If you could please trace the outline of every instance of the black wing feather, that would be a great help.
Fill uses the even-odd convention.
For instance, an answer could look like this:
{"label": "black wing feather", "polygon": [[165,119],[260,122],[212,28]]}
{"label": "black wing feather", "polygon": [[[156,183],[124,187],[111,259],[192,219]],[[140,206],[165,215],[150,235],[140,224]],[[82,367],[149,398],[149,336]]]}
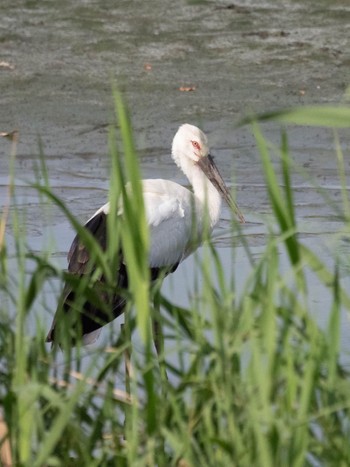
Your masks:
{"label": "black wing feather", "polygon": [[[111,293],[107,288],[106,282],[103,276],[94,285],[94,289],[90,294],[95,300],[89,299],[85,301],[78,319],[79,322],[73,323],[73,331],[82,335],[90,333],[111,321],[120,315],[124,310],[126,300],[124,295],[119,292],[128,289],[128,280],[126,268],[122,260],[122,255],[120,251],[120,256],[119,267],[117,272],[115,293]],[[88,249],[81,241],[77,234],[73,241],[68,254],[68,272],[75,276],[82,278],[87,275],[91,275],[94,271],[95,267],[89,263],[90,257]],[[68,281],[64,287],[56,314],[46,340],[48,342],[53,342],[55,339],[55,332],[58,319],[58,312],[63,311],[63,315],[70,312],[74,306],[76,299],[76,291]],[[84,226],[95,238],[99,243],[102,249],[105,250],[107,241],[107,215],[102,211],[90,219]],[[60,316],[61,320],[65,316]]]}
{"label": "black wing feather", "polygon": [[[86,267],[90,258],[89,252],[85,245],[80,240],[79,235],[76,235],[73,241],[68,254],[68,271],[77,274],[84,274],[86,271]],[[84,226],[95,238],[99,243],[102,249],[106,250],[107,234],[107,215],[102,211],[101,211],[90,219]]]}
{"label": "black wing feather", "polygon": [[[128,288],[128,280],[127,269],[123,260],[122,250],[119,251],[119,265],[116,274],[115,287],[114,291],[108,290],[106,282],[103,276],[94,285],[89,298],[84,303],[81,311],[78,315],[77,319],[72,321],[72,342],[74,343],[78,336],[88,334],[98,329],[116,318],[122,314],[125,308],[126,302],[126,292]],[[68,272],[79,279],[83,278],[93,273],[95,269],[89,262],[90,256],[88,249],[80,240],[77,234],[73,241],[68,254]],[[57,311],[50,330],[46,338],[46,342],[54,342],[57,323],[74,308],[74,304],[76,301],[76,293],[70,282],[67,281],[62,292]],[[86,223],[84,227],[89,230],[99,243],[105,252],[107,241],[107,215],[101,210]],[[151,281],[155,281],[161,274],[166,275],[175,271],[179,263],[178,263],[167,269],[161,268],[151,268],[150,273]]]}

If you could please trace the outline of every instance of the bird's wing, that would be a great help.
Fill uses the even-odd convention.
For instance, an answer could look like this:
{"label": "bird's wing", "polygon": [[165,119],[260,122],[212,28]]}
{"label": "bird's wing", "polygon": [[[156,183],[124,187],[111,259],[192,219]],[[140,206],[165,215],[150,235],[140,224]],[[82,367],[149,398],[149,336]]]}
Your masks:
{"label": "bird's wing", "polygon": [[[194,204],[193,195],[189,190],[174,182],[158,179],[143,180],[143,193],[146,218],[150,231],[150,241],[149,264],[151,268],[172,267],[183,259],[188,247],[191,237],[191,230],[193,217],[192,208]],[[73,241],[68,254],[68,271],[75,274],[84,274],[92,272],[89,263],[89,252],[77,235]],[[107,217],[109,210],[109,202],[98,210],[88,221],[85,226],[100,244],[102,249],[106,248]],[[122,214],[121,208],[118,214]]]}
{"label": "bird's wing", "polygon": [[[83,310],[79,316],[79,320],[71,323],[73,329],[80,329],[86,343],[92,342],[93,339],[97,337],[97,330],[103,325],[117,317],[123,312],[125,304],[125,296],[119,292],[127,287],[128,281],[126,267],[121,261],[115,277],[115,292],[111,292],[108,287],[102,275],[94,284],[94,292],[87,290],[85,291],[90,294],[83,306]],[[95,270],[95,265],[90,260],[90,253],[77,234],[73,241],[68,254],[68,271],[72,274],[72,278],[90,274]],[[107,203],[93,215],[84,226],[95,238],[100,244],[103,251],[106,247],[107,219],[109,205]],[[59,305],[46,341],[52,343],[55,339],[56,327],[60,310],[62,309],[65,313],[70,312],[76,300],[76,293],[70,282],[66,282],[59,301]]]}
{"label": "bird's wing", "polygon": [[[188,246],[191,237],[193,195],[189,190],[173,182],[165,180],[143,180],[143,193],[146,218],[150,231],[150,242],[149,263],[151,268],[171,267],[182,260]],[[83,274],[90,273],[89,252],[77,235],[73,241],[68,254],[68,271],[75,274]],[[109,210],[108,202],[98,210],[87,222],[85,226],[100,244],[102,249],[106,248],[107,217]]]}
{"label": "bird's wing", "polygon": [[[85,274],[89,272],[89,259],[90,257],[89,252],[85,245],[80,241],[79,235],[76,235],[71,245],[68,255],[68,271],[75,274]],[[84,226],[95,238],[101,246],[104,251],[106,247],[107,220],[108,208],[108,204],[106,204],[95,213],[87,222]]]}

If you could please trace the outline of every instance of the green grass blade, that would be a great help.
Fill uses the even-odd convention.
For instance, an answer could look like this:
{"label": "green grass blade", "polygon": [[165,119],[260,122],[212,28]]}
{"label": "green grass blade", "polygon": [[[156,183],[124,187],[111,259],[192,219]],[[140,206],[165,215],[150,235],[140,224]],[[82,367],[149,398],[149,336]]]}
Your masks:
{"label": "green grass blade", "polygon": [[335,128],[350,128],[350,107],[346,106],[328,106],[316,105],[314,106],[307,106],[283,109],[279,111],[263,113],[255,116],[243,119],[237,124],[240,126],[257,121],[263,122],[274,121],[285,124],[289,124]]}

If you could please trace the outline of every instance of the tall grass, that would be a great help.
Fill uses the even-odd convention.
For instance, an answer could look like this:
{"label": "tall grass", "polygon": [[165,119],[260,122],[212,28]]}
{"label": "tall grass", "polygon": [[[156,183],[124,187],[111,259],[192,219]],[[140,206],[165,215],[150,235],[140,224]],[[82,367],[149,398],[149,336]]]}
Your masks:
{"label": "tall grass", "polygon": [[[34,187],[48,200],[60,209],[81,237],[112,286],[119,247],[123,248],[130,278],[129,303],[123,332],[112,335],[112,346],[85,350],[79,345],[75,348],[51,349],[44,344],[45,330],[39,321],[33,334],[28,333],[28,323],[34,319],[36,306],[44,289],[52,279],[68,280],[79,293],[81,304],[85,295],[91,298],[92,282],[81,283],[58,269],[46,252],[36,256],[28,250],[18,209],[13,209],[11,222],[16,251],[8,252],[5,242],[1,243],[0,362],[0,406],[8,432],[1,430],[2,464],[9,441],[13,466],[61,466],[78,465],[101,466],[197,466],[350,465],[350,380],[348,372],[340,364],[340,314],[350,308],[349,291],[343,289],[337,265],[332,271],[300,241],[294,205],[287,134],[282,131],[281,146],[277,151],[281,161],[282,185],[271,161],[271,149],[255,119],[252,126],[261,158],[274,224],[262,255],[251,263],[251,272],[242,289],[236,291],[213,246],[209,242],[203,260],[198,259],[198,282],[195,296],[187,309],[163,298],[157,288],[150,289],[147,262],[148,235],[139,181],[140,173],[128,115],[119,96],[115,94],[119,132],[110,134],[111,178],[109,197],[113,213],[122,201],[125,215],[122,224],[115,214],[108,219],[108,247],[105,252],[91,235],[83,229],[68,207],[53,193],[46,177]],[[304,108],[262,116],[285,122],[349,127],[348,109]],[[309,310],[306,272],[312,270],[332,295],[328,327],[321,330]],[[343,198],[343,226],[349,226],[348,198],[343,156],[338,143],[337,149]],[[152,317],[157,319],[166,336],[159,355],[154,351],[151,323]],[[290,266],[282,273],[280,251],[285,250]],[[241,233],[247,256],[252,257],[242,229]],[[132,185],[132,196],[124,189],[127,179]],[[10,255],[16,260],[16,276],[11,268]],[[116,389],[116,380],[122,380],[124,389]],[[0,222],[7,224],[7,209]]]}

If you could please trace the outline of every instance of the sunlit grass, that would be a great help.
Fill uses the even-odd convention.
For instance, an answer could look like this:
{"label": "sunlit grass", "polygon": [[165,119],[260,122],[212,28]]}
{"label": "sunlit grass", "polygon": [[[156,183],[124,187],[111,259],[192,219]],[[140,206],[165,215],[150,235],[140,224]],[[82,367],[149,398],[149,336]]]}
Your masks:
{"label": "sunlit grass", "polygon": [[[150,289],[147,262],[148,235],[139,181],[140,173],[129,119],[119,95],[115,94],[119,132],[110,134],[111,176],[109,198],[114,214],[122,201],[125,214],[122,225],[115,214],[108,219],[108,247],[105,252],[88,231],[83,229],[68,207],[53,193],[41,158],[42,182],[34,185],[43,197],[62,211],[89,250],[99,268],[112,286],[118,249],[122,246],[130,275],[129,306],[126,314],[124,331],[111,338],[112,346],[85,350],[79,345],[72,350],[68,339],[62,351],[44,344],[45,331],[39,321],[33,335],[28,334],[28,323],[35,315],[35,303],[51,279],[68,280],[79,293],[81,304],[85,295],[93,299],[92,282],[78,281],[58,269],[45,252],[37,256],[28,250],[20,216],[15,208],[11,220],[17,276],[11,271],[6,244],[2,240],[0,282],[1,291],[0,314],[0,402],[9,437],[3,438],[2,463],[9,440],[13,464],[25,466],[113,465],[124,466],[199,466],[350,465],[350,377],[340,363],[340,315],[350,309],[349,290],[343,290],[337,263],[332,271],[299,239],[291,179],[291,164],[287,133],[281,132],[281,147],[277,149],[282,177],[280,181],[271,160],[271,146],[266,140],[256,117],[252,124],[274,220],[267,228],[270,233],[260,257],[251,262],[251,271],[242,289],[238,290],[222,265],[213,245],[209,243],[204,250],[203,259],[196,260],[198,281],[192,302],[186,309],[168,301],[156,289]],[[304,108],[261,116],[263,120],[272,119],[283,122],[340,127],[350,127],[347,108]],[[332,296],[327,328],[322,331],[309,310],[306,271],[313,271]],[[344,157],[336,136],[336,153],[342,190],[342,205],[338,207],[346,230],[349,226],[349,206]],[[159,319],[167,337],[158,357],[154,349],[151,324],[151,317]],[[281,250],[289,260],[288,268],[281,268]],[[8,212],[5,208],[0,225],[6,226]],[[131,183],[133,197],[124,188],[127,180]],[[30,274],[26,273],[28,261],[32,266]],[[123,380],[123,389],[115,386]]]}

